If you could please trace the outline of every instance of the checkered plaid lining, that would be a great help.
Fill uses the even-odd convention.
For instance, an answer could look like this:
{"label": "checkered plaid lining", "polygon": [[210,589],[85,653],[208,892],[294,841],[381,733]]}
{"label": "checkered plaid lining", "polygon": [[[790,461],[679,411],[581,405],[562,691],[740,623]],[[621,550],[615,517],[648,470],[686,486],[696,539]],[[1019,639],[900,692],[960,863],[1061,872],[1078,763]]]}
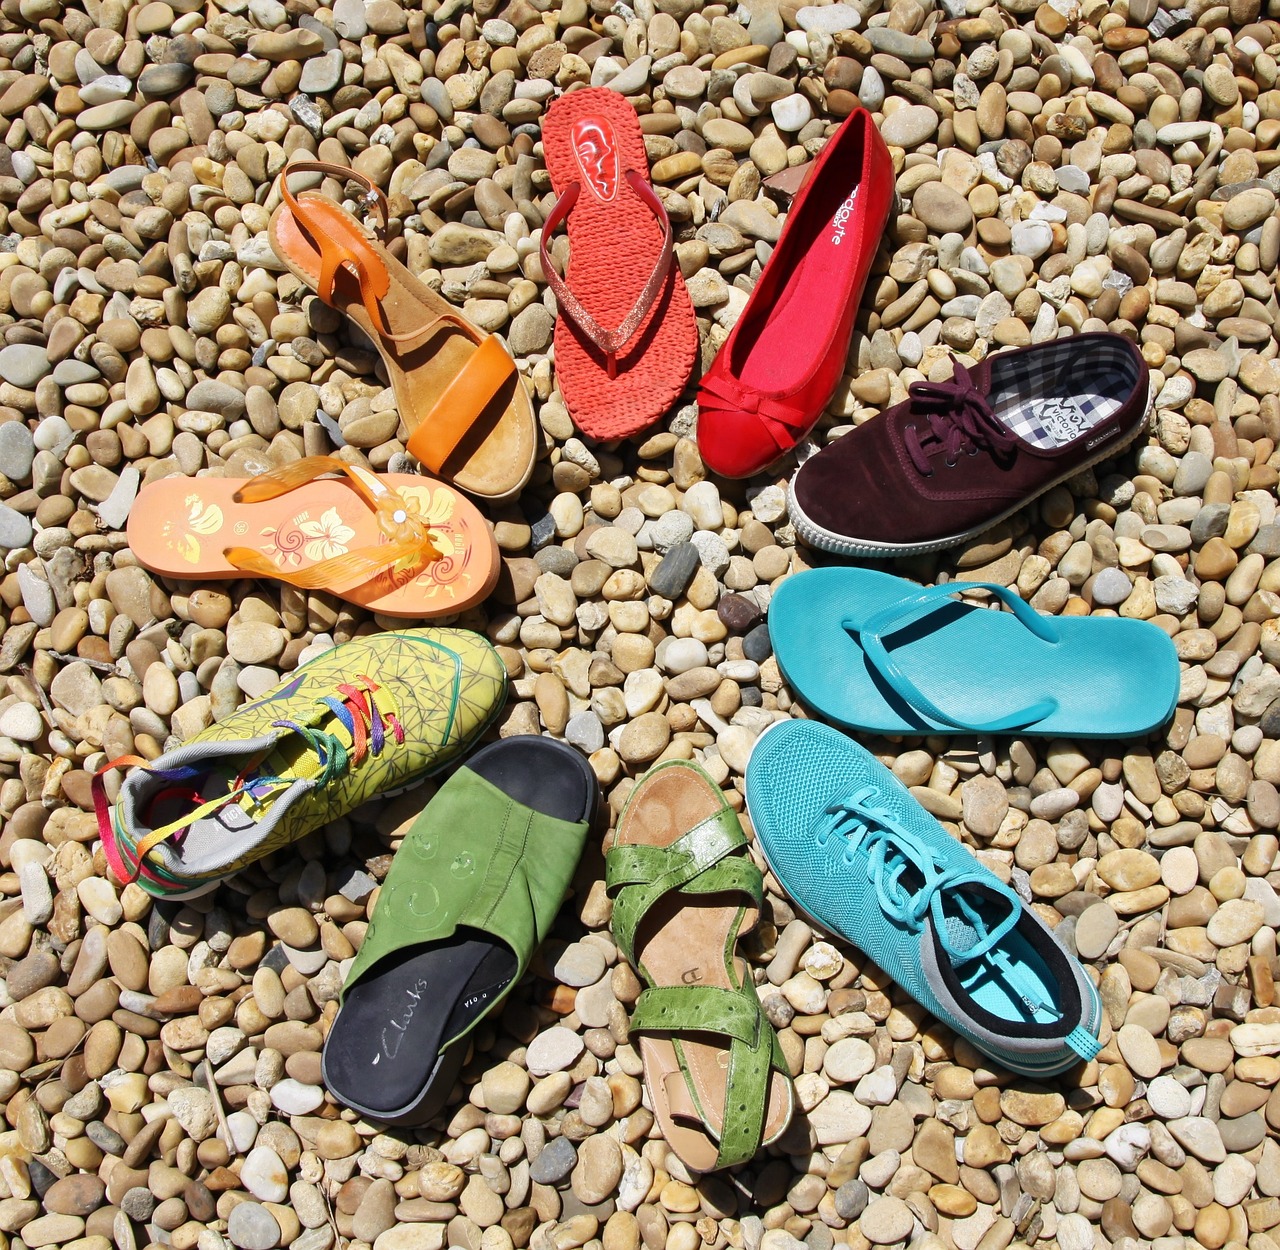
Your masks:
{"label": "checkered plaid lining", "polygon": [[1047,344],[1035,351],[1018,354],[996,355],[991,358],[991,390],[988,401],[998,419],[1022,440],[1046,451],[1060,448],[1112,416],[1130,396],[1138,381],[1137,368],[1130,351],[1118,344],[1092,342],[1085,352],[1069,338]]}

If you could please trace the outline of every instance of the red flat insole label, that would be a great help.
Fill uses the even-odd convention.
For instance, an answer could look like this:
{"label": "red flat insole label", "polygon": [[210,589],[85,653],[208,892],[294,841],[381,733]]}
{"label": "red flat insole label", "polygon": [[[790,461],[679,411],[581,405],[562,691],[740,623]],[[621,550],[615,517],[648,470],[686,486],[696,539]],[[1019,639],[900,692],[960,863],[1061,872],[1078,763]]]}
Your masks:
{"label": "red flat insole label", "polygon": [[837,246],[841,245],[844,239],[848,220],[852,215],[859,188],[855,188],[838,208],[832,220],[830,239],[831,244]]}

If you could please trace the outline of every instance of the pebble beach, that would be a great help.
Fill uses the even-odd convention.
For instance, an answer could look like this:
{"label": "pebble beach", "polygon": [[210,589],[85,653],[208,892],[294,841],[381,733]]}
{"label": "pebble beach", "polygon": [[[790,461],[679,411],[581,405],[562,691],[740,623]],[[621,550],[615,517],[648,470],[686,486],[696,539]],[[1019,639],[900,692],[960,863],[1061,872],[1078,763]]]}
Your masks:
{"label": "pebble beach", "polygon": [[[1139,1250],[1280,1250],[1280,516],[1280,214],[1280,1],[1000,0],[705,3],[701,0],[333,0],[1,0],[0,5],[0,1130],[0,1250],[868,1250]],[[1174,639],[1183,679],[1172,724],[1145,742],[859,737],[939,820],[1036,910],[1096,979],[1105,1010],[1098,1057],[1043,1085],[1011,1075],[936,1023],[863,954],[812,929],[766,874],[767,907],[743,950],[796,1082],[797,1113],[785,1136],[742,1169],[693,1175],[657,1135],[626,1021],[641,987],[610,938],[603,855],[626,794],[655,760],[697,759],[739,810],[751,745],[773,721],[801,715],[771,653],[766,610],[780,579],[828,559],[797,545],[785,489],[797,457],[746,483],[714,479],[700,462],[692,387],[664,420],[634,439],[603,445],[577,435],[556,384],[551,297],[537,251],[551,201],[538,124],[551,100],[578,83],[612,87],[635,106],[710,363],[742,308],[786,218],[788,178],[859,104],[872,112],[893,156],[898,200],[868,286],[844,381],[801,459],[963,361],[1072,332],[1112,329],[1138,342],[1154,378],[1149,435],[961,548],[890,565],[915,581],[999,582],[1045,613],[1148,619]],[[480,1029],[453,1103],[426,1128],[389,1129],[361,1120],[322,1088],[319,1053],[392,855],[435,783],[370,803],[189,903],[162,902],[108,875],[90,792],[94,773],[120,755],[155,759],[339,641],[406,623],[272,582],[168,582],[137,565],[123,530],[141,486],[172,475],[245,477],[319,454],[390,472],[417,471],[378,351],[276,260],[266,230],[286,162],[311,157],[354,167],[389,195],[393,253],[480,327],[504,337],[533,398],[542,442],[532,481],[515,504],[488,507],[504,568],[491,599],[450,622],[485,633],[507,664],[511,694],[495,733],[561,737],[589,757],[606,802],[556,926],[524,982]]]}

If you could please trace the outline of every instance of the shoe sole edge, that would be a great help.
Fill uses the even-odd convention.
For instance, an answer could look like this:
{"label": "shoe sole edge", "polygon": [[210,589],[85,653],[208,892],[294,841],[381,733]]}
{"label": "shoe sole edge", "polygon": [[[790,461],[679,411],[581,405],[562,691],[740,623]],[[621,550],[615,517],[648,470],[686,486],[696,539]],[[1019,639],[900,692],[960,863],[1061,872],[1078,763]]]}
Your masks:
{"label": "shoe sole edge", "polygon": [[891,559],[896,557],[932,553],[960,545],[986,532],[1066,481],[1127,450],[1147,428],[1150,410],[1131,433],[1081,465],[1049,482],[1042,488],[995,517],[959,534],[919,543],[896,544],[848,537],[822,527],[808,517],[799,503],[794,487],[795,477],[788,483],[789,515],[797,533],[809,547],[851,558]]}

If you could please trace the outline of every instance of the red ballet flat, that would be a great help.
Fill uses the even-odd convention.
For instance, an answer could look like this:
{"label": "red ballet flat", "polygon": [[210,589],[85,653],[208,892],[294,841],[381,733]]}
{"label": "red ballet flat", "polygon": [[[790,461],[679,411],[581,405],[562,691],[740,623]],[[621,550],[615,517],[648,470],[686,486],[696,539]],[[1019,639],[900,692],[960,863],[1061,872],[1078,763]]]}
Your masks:
{"label": "red ballet flat", "polygon": [[698,443],[704,463],[721,477],[744,478],[756,474],[790,450],[814,427],[842,377],[858,307],[893,199],[894,177],[890,155],[868,112],[859,108],[847,118],[816,158],[808,180],[793,201],[781,236],[730,336],[699,383]]}

